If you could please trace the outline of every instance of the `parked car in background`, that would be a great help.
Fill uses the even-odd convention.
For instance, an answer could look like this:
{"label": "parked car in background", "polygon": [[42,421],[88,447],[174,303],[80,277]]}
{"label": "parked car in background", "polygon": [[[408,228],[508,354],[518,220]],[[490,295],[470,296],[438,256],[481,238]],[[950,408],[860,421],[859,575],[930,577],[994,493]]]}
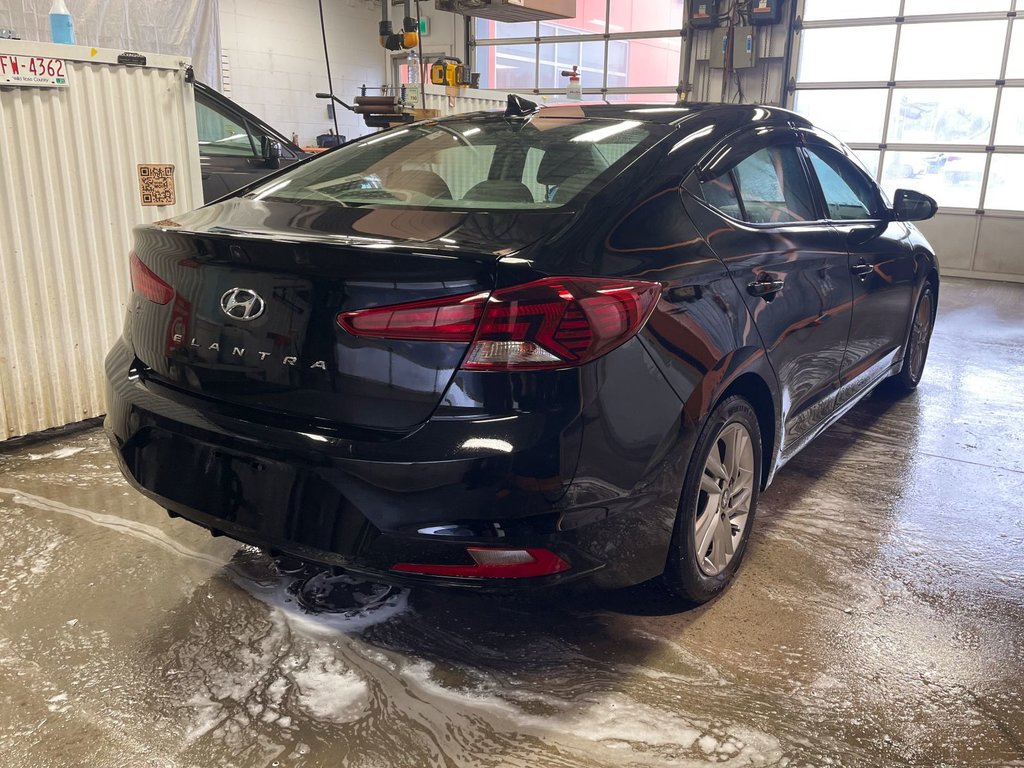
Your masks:
{"label": "parked car in background", "polygon": [[943,166],[943,172],[946,182],[951,185],[970,184],[981,184],[984,173],[984,163],[980,162],[977,155],[972,156],[948,155]]}
{"label": "parked car in background", "polygon": [[542,108],[510,98],[509,110],[424,121],[363,138],[201,210],[137,229],[131,264],[134,288],[124,332],[107,359],[108,430],[120,467],[132,484],[174,514],[243,542],[395,582],[483,588],[545,587],[576,580],[618,588],[661,576],[686,600],[704,602],[726,587],[744,556],[760,494],[782,466],[883,381],[912,391],[924,370],[940,287],[936,255],[912,222],[935,215],[934,199],[898,189],[892,207],[849,149],[796,114],[772,107],[729,105],[571,105]]}
{"label": "parked car in background", "polygon": [[290,165],[307,156],[305,152],[282,134],[236,103],[205,84],[195,82],[195,99],[204,200],[208,203],[226,195],[280,168]]}

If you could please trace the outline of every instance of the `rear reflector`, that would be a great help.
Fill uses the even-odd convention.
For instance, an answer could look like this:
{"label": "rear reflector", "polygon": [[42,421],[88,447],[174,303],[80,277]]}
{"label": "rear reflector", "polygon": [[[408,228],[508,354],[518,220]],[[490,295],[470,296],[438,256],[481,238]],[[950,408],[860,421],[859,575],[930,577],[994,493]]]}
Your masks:
{"label": "rear reflector", "polygon": [[174,289],[145,265],[134,251],[130,253],[130,266],[132,287],[135,292],[158,304],[165,305],[174,297]]}
{"label": "rear reflector", "polygon": [[436,576],[467,578],[526,578],[551,575],[568,570],[571,565],[550,550],[539,548],[517,549],[503,549],[468,547],[466,551],[475,560],[475,565],[459,565],[400,563],[393,566],[391,570],[400,572]]}
{"label": "rear reflector", "polygon": [[490,297],[478,294],[342,313],[336,321],[353,335],[399,339],[472,343],[461,367],[472,370],[536,370],[569,367],[589,362],[627,341],[639,331],[653,311],[662,289],[658,282],[573,277],[549,278],[495,291]]}

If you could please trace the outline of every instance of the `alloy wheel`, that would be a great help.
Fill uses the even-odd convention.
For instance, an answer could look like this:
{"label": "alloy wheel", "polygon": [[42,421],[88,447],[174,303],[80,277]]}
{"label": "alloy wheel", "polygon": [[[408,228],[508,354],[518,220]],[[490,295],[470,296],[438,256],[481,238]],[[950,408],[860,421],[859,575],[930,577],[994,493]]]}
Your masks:
{"label": "alloy wheel", "polygon": [[922,298],[915,316],[911,334],[910,356],[911,362],[910,374],[915,381],[921,377],[925,363],[930,340],[933,313],[931,294],[925,294]]}
{"label": "alloy wheel", "polygon": [[694,524],[694,542],[697,565],[705,576],[717,576],[726,569],[737,551],[747,528],[747,518],[750,513],[754,489],[754,451],[751,436],[744,424],[733,422],[724,426],[711,446],[701,477]]}

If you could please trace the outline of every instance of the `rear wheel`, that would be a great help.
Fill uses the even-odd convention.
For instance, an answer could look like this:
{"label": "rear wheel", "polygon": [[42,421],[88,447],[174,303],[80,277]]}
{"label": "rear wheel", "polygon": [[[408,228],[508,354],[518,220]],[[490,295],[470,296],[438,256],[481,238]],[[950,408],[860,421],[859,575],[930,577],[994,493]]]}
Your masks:
{"label": "rear wheel", "polygon": [[934,291],[931,285],[926,284],[919,297],[901,369],[893,378],[894,383],[898,389],[907,392],[913,391],[920,383],[926,363],[935,316],[935,300]]}
{"label": "rear wheel", "polygon": [[686,475],[665,577],[670,587],[683,598],[694,603],[705,603],[726,587],[742,560],[754,519],[760,485],[762,445],[756,414],[750,404],[742,397],[732,396],[720,403],[710,415],[698,441]]}

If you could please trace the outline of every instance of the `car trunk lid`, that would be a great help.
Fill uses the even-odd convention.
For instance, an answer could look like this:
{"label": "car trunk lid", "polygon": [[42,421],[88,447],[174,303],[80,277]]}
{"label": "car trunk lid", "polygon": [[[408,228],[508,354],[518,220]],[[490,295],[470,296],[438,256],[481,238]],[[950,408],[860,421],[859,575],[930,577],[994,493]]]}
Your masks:
{"label": "car trunk lid", "polygon": [[272,415],[293,417],[296,428],[341,425],[399,432],[412,430],[430,416],[462,361],[468,344],[355,337],[337,323],[338,313],[450,296],[486,293],[493,289],[495,261],[559,227],[565,215],[531,215],[528,227],[519,214],[494,215],[408,210],[350,209],[236,199],[137,230],[135,252],[146,270],[173,289],[173,297],[162,305],[136,292],[132,299],[131,341],[136,355],[152,379],[204,398]]}

